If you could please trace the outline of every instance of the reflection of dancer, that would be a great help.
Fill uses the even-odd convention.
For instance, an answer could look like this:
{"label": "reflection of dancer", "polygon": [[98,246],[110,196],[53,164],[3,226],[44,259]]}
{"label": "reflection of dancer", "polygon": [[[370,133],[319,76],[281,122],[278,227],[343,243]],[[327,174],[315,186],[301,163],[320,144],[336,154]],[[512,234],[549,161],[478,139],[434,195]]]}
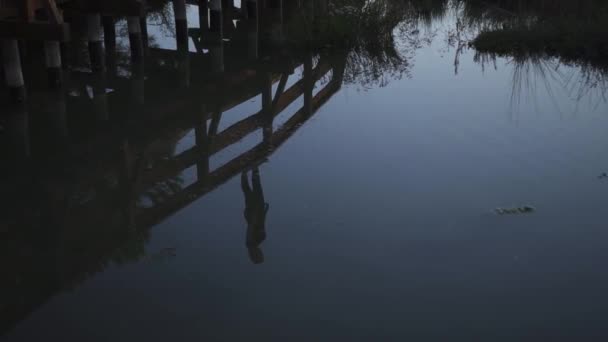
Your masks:
{"label": "reflection of dancer", "polygon": [[245,206],[244,215],[247,222],[246,244],[251,261],[256,264],[262,263],[264,260],[263,252],[259,246],[266,239],[265,224],[265,220],[269,205],[264,200],[264,196],[260,180],[259,170],[257,166],[252,169],[252,188],[250,187],[246,171],[241,174],[241,184],[245,199]]}

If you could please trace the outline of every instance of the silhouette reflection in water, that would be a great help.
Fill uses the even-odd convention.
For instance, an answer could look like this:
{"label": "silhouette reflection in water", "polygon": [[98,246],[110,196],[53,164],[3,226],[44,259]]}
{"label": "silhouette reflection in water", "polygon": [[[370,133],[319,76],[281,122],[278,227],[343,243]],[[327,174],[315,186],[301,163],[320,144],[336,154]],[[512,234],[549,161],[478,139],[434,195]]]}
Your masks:
{"label": "silhouette reflection in water", "polygon": [[251,261],[256,264],[264,263],[264,255],[260,245],[266,238],[265,224],[266,216],[269,208],[269,204],[265,202],[263,191],[261,184],[259,166],[254,166],[251,171],[251,187],[248,178],[248,171],[244,171],[241,175],[241,185],[245,200],[244,216],[247,223],[246,244]]}

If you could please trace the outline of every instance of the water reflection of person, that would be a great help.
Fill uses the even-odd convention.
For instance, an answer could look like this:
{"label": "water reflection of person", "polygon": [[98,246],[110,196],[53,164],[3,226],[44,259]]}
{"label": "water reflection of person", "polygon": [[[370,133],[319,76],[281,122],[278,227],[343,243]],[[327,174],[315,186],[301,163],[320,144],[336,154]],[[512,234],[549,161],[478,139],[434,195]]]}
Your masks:
{"label": "water reflection of person", "polygon": [[252,187],[250,187],[246,170],[241,175],[241,184],[245,199],[245,206],[244,215],[247,222],[246,245],[251,261],[256,264],[264,263],[264,254],[259,245],[266,239],[265,224],[266,214],[270,206],[265,201],[260,179],[259,169],[256,165],[252,170]]}

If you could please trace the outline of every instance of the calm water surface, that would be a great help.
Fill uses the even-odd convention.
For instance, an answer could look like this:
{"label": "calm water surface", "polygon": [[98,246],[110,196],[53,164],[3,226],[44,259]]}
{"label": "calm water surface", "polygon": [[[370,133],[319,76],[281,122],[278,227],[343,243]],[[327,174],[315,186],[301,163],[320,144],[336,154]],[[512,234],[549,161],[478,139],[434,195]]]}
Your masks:
{"label": "calm water surface", "polygon": [[[191,119],[192,107],[179,105],[174,77],[155,69],[146,73],[146,98],[165,106],[170,118],[154,126],[131,123],[134,138],[122,139],[116,148],[101,141],[76,158],[60,157],[56,163],[39,156],[46,150],[36,127],[42,114],[31,108],[31,159],[46,160],[15,165],[18,173],[28,175],[5,192],[5,203],[25,203],[25,214],[5,210],[3,316],[10,322],[2,339],[7,341],[381,340],[401,341],[596,341],[608,336],[608,180],[600,176],[608,171],[608,107],[601,89],[586,87],[579,67],[560,65],[556,60],[519,64],[505,57],[483,63],[465,46],[459,53],[447,38],[455,20],[450,13],[417,31],[395,36],[397,50],[404,57],[400,67],[380,71],[380,78],[362,77],[360,60],[342,52],[342,64],[346,58],[345,78],[333,77],[340,74],[340,58],[325,58],[324,52],[291,52],[297,61],[286,84],[286,90],[308,75],[307,63],[321,69],[328,59],[327,74],[315,83],[312,99],[300,94],[269,124],[278,135],[285,126],[291,135],[279,143],[263,129],[216,139],[216,145],[223,146],[208,158],[181,157],[189,151],[201,156],[200,122],[209,137],[214,119]],[[189,101],[202,98],[234,103],[226,106],[217,125],[217,135],[264,108],[264,83],[254,83],[251,92],[232,86],[218,95],[197,82],[196,63],[191,63]],[[147,115],[131,103],[133,89],[126,71],[125,85],[107,86],[110,117]],[[71,131],[85,124],[95,102],[69,97]],[[156,49],[175,50],[174,37],[162,27],[150,24],[149,33]],[[498,215],[494,209],[533,206],[536,211],[526,214]],[[124,188],[119,165],[135,165]],[[274,94],[280,86],[280,74],[266,73]],[[314,109],[292,125],[291,117],[310,104]],[[198,13],[189,7],[189,27],[197,27]],[[220,139],[236,140],[234,144],[217,143]],[[253,158],[238,159],[253,149]],[[228,75],[218,81],[232,84]],[[420,40],[412,50],[410,39]],[[454,57],[460,58],[455,72]]]}

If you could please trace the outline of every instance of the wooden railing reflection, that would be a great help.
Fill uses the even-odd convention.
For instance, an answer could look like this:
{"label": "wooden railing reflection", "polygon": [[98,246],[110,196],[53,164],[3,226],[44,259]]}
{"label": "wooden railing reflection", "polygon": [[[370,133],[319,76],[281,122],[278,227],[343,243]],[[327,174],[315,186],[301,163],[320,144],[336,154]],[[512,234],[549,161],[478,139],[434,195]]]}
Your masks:
{"label": "wooden railing reflection", "polygon": [[[28,85],[27,97],[13,99],[0,118],[1,134],[8,142],[1,147],[12,148],[11,155],[5,154],[1,183],[0,234],[10,234],[11,239],[3,239],[2,292],[8,294],[0,307],[0,334],[8,330],[56,293],[103,269],[111,260],[137,260],[150,228],[271,155],[318,111],[341,87],[346,56],[314,51],[285,53],[282,48],[264,48],[262,32],[269,28],[275,33],[273,47],[282,43],[281,23],[289,6],[282,7],[283,1],[266,1],[268,8],[259,7],[251,0],[244,9],[230,8],[217,16],[217,2],[197,2],[211,20],[198,31],[189,29],[183,11],[184,0],[173,0],[178,44],[175,50],[148,47],[144,11],[133,1],[110,1],[105,3],[82,1],[61,2],[66,25],[81,21],[85,26],[70,26],[71,41],[59,41],[62,50],[60,68],[70,68],[59,73],[44,66],[48,73],[61,76],[49,85],[44,74],[44,88],[33,81]],[[263,138],[252,148],[212,170],[209,159],[260,130]],[[261,108],[221,131],[222,113],[260,96]],[[122,57],[116,47],[116,20],[126,16],[129,36],[128,73],[118,73]],[[171,184],[171,191],[150,205],[142,205],[141,198],[163,184]],[[172,154],[177,140],[194,130],[194,146],[176,155]],[[182,172],[196,166],[195,180],[186,186],[173,182]],[[275,130],[275,118],[295,104],[301,106]],[[78,62],[80,48],[90,60],[80,64],[67,64],[68,57]],[[198,44],[196,52],[189,51],[187,42],[192,39]],[[239,18],[240,23],[234,26],[230,18]],[[22,250],[30,251],[27,257],[21,256]],[[301,78],[293,81],[302,68]]]}

